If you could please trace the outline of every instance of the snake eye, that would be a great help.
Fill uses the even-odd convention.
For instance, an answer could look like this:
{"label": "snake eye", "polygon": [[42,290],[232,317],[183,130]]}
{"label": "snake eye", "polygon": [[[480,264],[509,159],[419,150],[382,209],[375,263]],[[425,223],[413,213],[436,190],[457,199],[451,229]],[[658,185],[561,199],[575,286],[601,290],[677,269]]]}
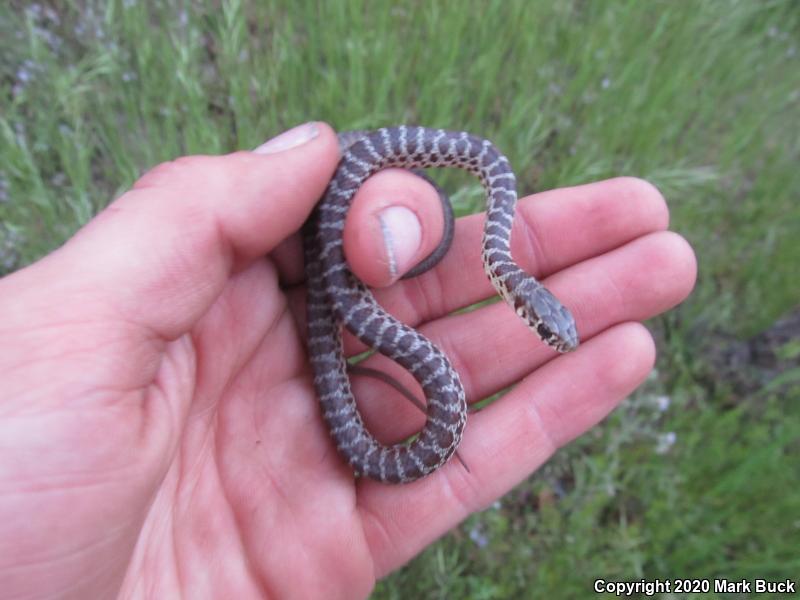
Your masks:
{"label": "snake eye", "polygon": [[553,335],[552,331],[545,326],[541,321],[536,327],[537,333],[541,337],[543,341],[547,342]]}

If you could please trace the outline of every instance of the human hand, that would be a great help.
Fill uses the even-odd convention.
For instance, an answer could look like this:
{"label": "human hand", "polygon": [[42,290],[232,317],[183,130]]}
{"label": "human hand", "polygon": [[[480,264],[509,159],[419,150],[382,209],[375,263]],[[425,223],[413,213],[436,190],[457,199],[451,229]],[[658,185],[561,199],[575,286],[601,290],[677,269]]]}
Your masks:
{"label": "human hand", "polygon": [[[380,304],[439,344],[460,374],[470,403],[519,382],[503,399],[470,416],[460,451],[471,471],[453,461],[416,484],[395,487],[355,478],[333,446],[320,416],[305,352],[302,258],[297,231],[324,189],[338,162],[337,137],[325,124],[315,124],[279,139],[268,154],[243,152],[221,157],[188,157],[154,168],[61,248],[31,266],[0,280],[0,587],[9,597],[55,595],[78,598],[111,596],[196,597],[358,597],[468,515],[483,508],[538,468],[554,451],[598,422],[645,378],[654,361],[654,342],[639,322],[676,305],[691,291],[697,267],[686,241],[667,231],[668,210],[656,189],[637,179],[620,179],[542,193],[520,202],[512,247],[519,264],[545,282],[575,315],[583,345],[574,353],[557,356],[537,340],[504,303],[457,315],[447,313],[494,295],[479,259],[481,215],[459,219],[452,251],[431,272],[377,291]],[[344,236],[352,270],[370,285],[392,283],[376,213],[387,206],[405,206],[421,217],[421,231],[395,237],[400,275],[435,248],[442,220],[435,192],[424,181],[401,171],[386,171],[371,178],[357,195]],[[420,427],[425,416],[377,381],[357,377],[354,386],[368,428],[387,443],[402,439]],[[374,356],[367,363],[408,381],[392,362]],[[348,338],[348,353],[363,349]],[[317,134],[299,145],[297,136]]]}

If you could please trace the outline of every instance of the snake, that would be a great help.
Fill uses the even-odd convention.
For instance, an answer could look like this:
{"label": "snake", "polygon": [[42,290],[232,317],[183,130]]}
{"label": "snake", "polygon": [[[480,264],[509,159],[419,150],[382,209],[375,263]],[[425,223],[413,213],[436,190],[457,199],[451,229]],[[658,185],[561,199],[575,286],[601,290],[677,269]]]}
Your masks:
{"label": "snake", "polygon": [[[569,310],[539,281],[519,267],[511,255],[511,232],[517,199],[515,175],[507,158],[489,141],[466,132],[403,125],[372,130],[339,133],[341,159],[323,195],[302,228],[307,294],[307,348],[322,416],[338,451],[356,475],[387,483],[409,483],[433,473],[451,458],[463,437],[468,411],[465,391],[457,373],[444,353],[431,341],[381,308],[367,286],[348,269],[343,246],[344,223],[353,197],[364,182],[378,171],[392,167],[414,170],[436,167],[455,167],[476,175],[486,192],[486,214],[481,245],[483,268],[496,291],[543,343],[562,353],[574,350],[579,344],[575,321]],[[343,346],[343,327],[369,348],[390,358],[412,374],[426,398],[426,422],[420,431],[409,441],[385,446],[368,431],[357,407],[348,376],[348,363]],[[446,240],[413,271],[427,270],[440,261],[451,241]],[[446,230],[452,231],[453,211],[445,209]],[[450,204],[441,192],[443,204]]]}

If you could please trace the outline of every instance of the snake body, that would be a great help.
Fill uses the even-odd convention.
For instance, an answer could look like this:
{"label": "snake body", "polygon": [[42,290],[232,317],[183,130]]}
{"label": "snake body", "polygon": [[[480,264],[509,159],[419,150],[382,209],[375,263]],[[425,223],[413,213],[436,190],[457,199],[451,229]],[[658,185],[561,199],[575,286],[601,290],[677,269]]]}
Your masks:
{"label": "snake body", "polygon": [[[463,386],[445,355],[429,340],[382,309],[364,284],[351,273],[345,261],[342,239],[346,215],[353,196],[366,179],[383,168],[394,167],[413,169],[432,167],[457,167],[478,176],[486,191],[487,209],[482,244],[482,261],[493,286],[538,337],[561,353],[577,348],[578,340],[573,316],[542,284],[522,270],[511,258],[510,243],[511,227],[517,198],[515,177],[507,159],[490,142],[467,133],[408,126],[400,126],[340,135],[343,155],[332,181],[303,229],[307,285],[308,349],[322,411],[337,449],[357,474],[390,483],[408,483],[435,471],[451,457],[460,442],[466,422],[467,408]],[[351,390],[342,343],[342,326],[370,347],[399,363],[417,379],[427,400],[426,423],[415,439],[409,443],[385,446],[376,440],[364,425]],[[442,256],[434,256],[433,265]]]}

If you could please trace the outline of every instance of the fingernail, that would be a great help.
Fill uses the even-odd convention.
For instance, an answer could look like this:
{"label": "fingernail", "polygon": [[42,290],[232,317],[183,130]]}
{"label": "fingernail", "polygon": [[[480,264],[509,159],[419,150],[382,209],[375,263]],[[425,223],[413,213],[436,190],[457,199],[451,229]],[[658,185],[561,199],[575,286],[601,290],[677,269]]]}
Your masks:
{"label": "fingernail", "polygon": [[395,278],[400,272],[412,267],[411,262],[420,247],[422,235],[421,226],[416,214],[409,209],[402,206],[392,206],[381,211],[378,215],[389,264],[390,277]]}
{"label": "fingernail", "polygon": [[316,122],[309,122],[290,129],[271,139],[252,151],[257,154],[271,154],[281,152],[301,145],[315,138],[319,132]]}

